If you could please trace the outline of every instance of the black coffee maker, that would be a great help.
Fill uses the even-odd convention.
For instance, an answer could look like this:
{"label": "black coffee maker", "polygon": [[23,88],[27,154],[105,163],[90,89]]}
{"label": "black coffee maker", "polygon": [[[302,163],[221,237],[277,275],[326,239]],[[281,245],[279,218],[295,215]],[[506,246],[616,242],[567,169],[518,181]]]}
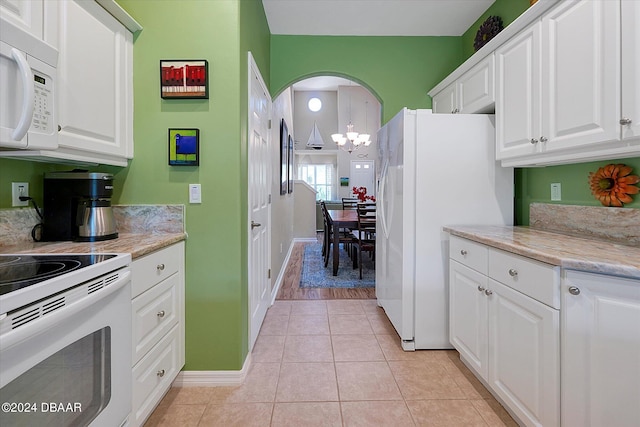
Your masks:
{"label": "black coffee maker", "polygon": [[43,224],[41,241],[99,241],[117,238],[116,226],[110,200],[113,193],[113,175],[105,173],[93,173],[82,170],[45,173],[44,179]]}

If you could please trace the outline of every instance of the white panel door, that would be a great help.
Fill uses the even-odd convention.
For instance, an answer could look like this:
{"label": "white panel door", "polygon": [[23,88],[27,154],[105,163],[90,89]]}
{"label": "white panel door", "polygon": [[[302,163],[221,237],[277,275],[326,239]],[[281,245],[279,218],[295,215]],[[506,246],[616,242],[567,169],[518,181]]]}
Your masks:
{"label": "white panel door", "polygon": [[60,53],[58,74],[59,80],[59,146],[124,158],[133,156],[132,125],[132,34],[96,2],[67,0],[53,3],[57,8],[57,38],[49,42],[57,45]]}
{"label": "white panel door", "polygon": [[43,39],[43,14],[44,8],[43,6],[44,0],[0,0],[0,16],[39,39]]}
{"label": "white panel door", "polygon": [[449,295],[450,320],[449,324],[450,342],[459,352],[461,357],[484,379],[488,380],[488,342],[487,299],[484,292],[487,288],[488,281],[487,277],[455,261],[450,260]]}
{"label": "white panel door", "polygon": [[590,427],[605,426],[629,427],[637,426],[640,419],[640,281],[572,271],[568,271],[561,286],[562,304],[562,425]]}
{"label": "white panel door", "polygon": [[559,312],[529,297],[490,279],[489,284],[489,385],[527,426],[540,426],[551,427],[560,425],[560,367]]}
{"label": "white panel door", "polygon": [[640,2],[632,0],[623,0],[622,3],[622,80],[622,115],[621,119],[627,119],[632,121],[627,125],[622,125],[622,139],[640,138],[640,79],[637,77],[640,76]]}
{"label": "white panel door", "polygon": [[620,7],[618,1],[570,1],[562,2],[542,19],[543,49],[542,102],[543,120],[540,141],[546,151],[559,150],[620,140]]}
{"label": "white panel door", "polygon": [[351,160],[350,165],[350,187],[365,187],[367,190],[367,195],[376,196],[375,173],[375,162],[372,160]]}
{"label": "white panel door", "polygon": [[541,24],[538,22],[522,31],[496,51],[496,125],[497,159],[504,159],[535,154],[540,152],[541,147],[539,143],[540,129],[540,102],[541,80],[540,48],[541,44]]}
{"label": "white panel door", "polygon": [[248,150],[248,185],[249,223],[248,227],[249,243],[248,263],[249,269],[248,275],[249,325],[249,350],[252,349],[270,303],[271,292],[270,265],[270,192],[271,166],[270,159],[269,122],[271,111],[271,100],[259,70],[249,51],[248,56],[249,69]]}

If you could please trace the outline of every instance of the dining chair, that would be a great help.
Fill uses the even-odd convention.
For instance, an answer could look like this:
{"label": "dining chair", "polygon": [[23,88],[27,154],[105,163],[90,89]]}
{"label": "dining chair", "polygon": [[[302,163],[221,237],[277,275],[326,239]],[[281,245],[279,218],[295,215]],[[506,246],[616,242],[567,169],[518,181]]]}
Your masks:
{"label": "dining chair", "polygon": [[375,209],[372,209],[371,206],[358,205],[357,209],[358,229],[353,231],[352,234],[356,240],[357,253],[360,279],[362,279],[362,253],[367,252],[374,261],[375,266],[375,252],[376,230],[376,224]]}
{"label": "dining chair", "polygon": [[355,210],[357,207],[359,200],[360,199],[354,198],[342,198],[342,206],[343,210]]}

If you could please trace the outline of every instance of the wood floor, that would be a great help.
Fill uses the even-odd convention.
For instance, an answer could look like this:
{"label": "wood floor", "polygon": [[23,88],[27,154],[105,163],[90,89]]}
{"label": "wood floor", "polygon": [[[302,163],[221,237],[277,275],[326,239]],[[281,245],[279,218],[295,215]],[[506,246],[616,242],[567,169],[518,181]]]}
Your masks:
{"label": "wood floor", "polygon": [[[375,299],[375,288],[353,288],[349,289],[339,288],[299,288],[305,243],[296,242],[294,246],[288,265],[287,265],[281,286],[276,297],[277,300],[319,300],[342,299]],[[319,238],[321,242],[322,237],[320,233]]]}

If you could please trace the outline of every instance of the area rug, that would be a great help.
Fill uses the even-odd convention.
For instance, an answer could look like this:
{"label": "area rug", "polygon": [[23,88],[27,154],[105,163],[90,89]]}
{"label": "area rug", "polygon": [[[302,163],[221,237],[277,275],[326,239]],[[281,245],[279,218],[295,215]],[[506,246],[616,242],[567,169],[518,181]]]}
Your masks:
{"label": "area rug", "polygon": [[322,254],[322,243],[311,243],[305,245],[303,259],[303,263],[300,284],[300,288],[356,288],[375,287],[375,271],[373,262],[369,258],[368,253],[363,253],[363,279],[359,280],[359,268],[352,269],[353,263],[344,249],[340,246],[340,254],[338,276],[332,276],[332,257],[325,269]]}

